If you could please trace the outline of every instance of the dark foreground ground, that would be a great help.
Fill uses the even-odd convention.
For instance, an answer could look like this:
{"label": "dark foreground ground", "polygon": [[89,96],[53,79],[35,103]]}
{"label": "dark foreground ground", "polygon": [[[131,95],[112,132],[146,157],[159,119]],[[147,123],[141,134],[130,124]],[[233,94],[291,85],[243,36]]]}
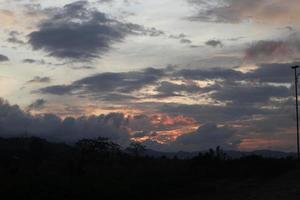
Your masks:
{"label": "dark foreground ground", "polygon": [[133,146],[125,151],[121,151],[118,146],[104,139],[94,140],[84,140],[73,146],[50,143],[37,138],[23,138],[21,139],[0,139],[0,199],[57,200],[78,199],[82,200],[97,199],[130,199],[134,200],[153,199],[174,200],[215,199],[229,200],[234,199],[241,200],[254,199],[258,200],[263,199],[272,200],[278,199],[287,200],[300,199],[300,165],[293,158],[277,159],[267,159],[256,156],[250,156],[233,160],[229,158],[219,149],[213,150],[189,160],[143,157],[142,152],[143,148],[139,146]]}

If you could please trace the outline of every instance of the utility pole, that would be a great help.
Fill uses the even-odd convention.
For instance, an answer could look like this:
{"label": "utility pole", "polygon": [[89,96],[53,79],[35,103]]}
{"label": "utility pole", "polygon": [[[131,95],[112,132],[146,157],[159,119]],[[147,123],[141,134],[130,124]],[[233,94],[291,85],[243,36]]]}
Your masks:
{"label": "utility pole", "polygon": [[294,70],[295,78],[295,89],[296,105],[296,112],[297,128],[297,159],[300,160],[300,156],[299,141],[299,119],[298,102],[298,77],[300,74],[297,73],[297,68],[298,70],[299,66],[293,66],[292,69]]}

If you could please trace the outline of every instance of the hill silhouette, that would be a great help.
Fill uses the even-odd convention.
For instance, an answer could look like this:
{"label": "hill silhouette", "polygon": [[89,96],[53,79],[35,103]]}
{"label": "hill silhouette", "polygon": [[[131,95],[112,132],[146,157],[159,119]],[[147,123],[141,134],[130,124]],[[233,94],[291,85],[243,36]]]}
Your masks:
{"label": "hill silhouette", "polygon": [[124,149],[105,138],[89,139],[82,140],[73,146],[60,143],[51,143],[39,138],[11,138],[9,139],[0,139],[0,194],[5,199],[51,199],[55,200],[66,199],[187,199],[263,199],[268,196],[270,192],[275,191],[274,196],[283,192],[282,199],[290,195],[294,198],[299,197],[297,187],[300,174],[299,163],[291,157],[281,158],[266,158],[256,155],[250,155],[234,159],[230,158],[221,148],[200,153],[193,158],[179,159],[175,154],[174,158],[163,156],[155,157],[144,154],[148,150],[136,143],[130,145],[130,149]]}

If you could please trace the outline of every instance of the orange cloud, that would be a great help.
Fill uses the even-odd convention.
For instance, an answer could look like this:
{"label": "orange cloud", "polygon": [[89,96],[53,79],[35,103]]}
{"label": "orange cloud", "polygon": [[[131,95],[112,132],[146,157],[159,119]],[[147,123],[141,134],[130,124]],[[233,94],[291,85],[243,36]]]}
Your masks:
{"label": "orange cloud", "polygon": [[[152,115],[148,118],[150,124],[145,124],[144,130],[149,130],[148,134],[145,135],[141,137],[135,137],[132,139],[133,141],[142,142],[149,140],[151,140],[162,144],[175,141],[179,136],[192,132],[193,132],[199,127],[199,123],[198,123],[192,118],[181,115],[173,116],[159,113],[157,114]],[[131,130],[132,135],[133,134],[137,132],[135,131],[142,131],[140,130]],[[141,129],[144,127],[138,127]]]}
{"label": "orange cloud", "polygon": [[289,151],[294,151],[296,150],[292,148],[297,146],[296,145],[296,137],[294,129],[293,128],[293,132],[289,132],[292,130],[290,129],[284,129],[281,131],[285,134],[278,134],[280,135],[266,137],[262,135],[263,136],[258,136],[255,138],[247,138],[241,139],[241,142],[239,148],[240,150],[245,151],[261,150],[268,149],[272,150],[272,149],[276,150]]}
{"label": "orange cloud", "polygon": [[164,114],[156,114],[151,116],[151,122],[154,124],[161,124],[166,126],[181,125],[188,125],[195,124],[196,122],[195,120],[189,117],[188,117],[181,115],[175,116],[171,116]]}

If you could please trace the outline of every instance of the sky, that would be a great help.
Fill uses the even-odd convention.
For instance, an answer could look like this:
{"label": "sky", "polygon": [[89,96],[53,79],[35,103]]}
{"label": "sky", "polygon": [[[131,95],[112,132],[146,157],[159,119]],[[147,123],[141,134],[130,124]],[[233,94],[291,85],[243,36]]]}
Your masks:
{"label": "sky", "polygon": [[298,0],[122,0],[90,0],[82,1],[60,0],[0,0],[0,129],[0,137],[12,137],[33,135],[55,141],[74,142],[83,138],[106,137],[125,146],[134,141],[143,143],[149,148],[161,151],[197,151],[220,146],[225,149],[247,151],[262,149],[286,151],[295,151],[296,142],[293,73],[290,67],[299,64],[300,56],[300,5]]}

